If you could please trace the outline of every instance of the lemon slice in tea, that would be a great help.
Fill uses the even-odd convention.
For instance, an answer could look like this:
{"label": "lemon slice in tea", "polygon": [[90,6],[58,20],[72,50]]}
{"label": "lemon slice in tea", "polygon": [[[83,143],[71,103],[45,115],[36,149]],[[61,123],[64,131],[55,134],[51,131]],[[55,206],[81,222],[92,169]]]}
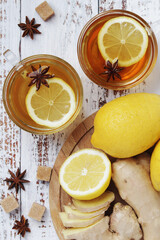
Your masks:
{"label": "lemon slice in tea", "polygon": [[101,195],[105,191],[108,186],[110,182],[111,176],[111,163],[109,159],[106,154],[98,150],[92,149],[83,149],[75,153],[74,153],[68,157],[61,167],[60,171],[59,176],[60,183],[63,189],[71,196],[76,199],[83,200],[88,200],[93,199]]}
{"label": "lemon slice in tea", "polygon": [[98,47],[102,56],[105,60],[108,60],[113,63],[114,62],[118,59],[118,64],[123,67],[127,67],[136,63],[141,60],[146,52],[148,45],[148,35],[144,27],[137,21],[132,18],[128,17],[117,17],[111,19],[104,24],[100,31],[98,35]]}
{"label": "lemon slice in tea", "polygon": [[36,91],[36,86],[34,85],[30,88],[28,93],[26,97],[26,106],[29,116],[38,124],[52,128],[56,128],[59,127],[68,121],[73,114],[74,114],[76,106],[76,100],[74,92],[70,86],[63,80],[59,78],[54,78],[47,81],[49,85],[49,88],[46,87],[42,85],[38,91]]}

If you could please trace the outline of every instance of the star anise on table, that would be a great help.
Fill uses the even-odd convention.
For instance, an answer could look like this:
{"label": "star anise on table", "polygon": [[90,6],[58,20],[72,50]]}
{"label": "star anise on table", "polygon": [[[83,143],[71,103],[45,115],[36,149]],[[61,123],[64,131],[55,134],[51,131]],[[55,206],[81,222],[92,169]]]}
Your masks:
{"label": "star anise on table", "polygon": [[119,73],[121,71],[125,68],[121,67],[119,67],[118,64],[118,60],[114,63],[112,64],[109,60],[105,62],[104,70],[105,69],[107,70],[102,73],[99,74],[102,75],[107,75],[107,80],[106,78],[107,83],[111,78],[111,76],[114,81],[116,76],[118,78],[121,80],[121,77]]}
{"label": "star anise on table", "polygon": [[25,191],[25,189],[23,183],[27,183],[31,181],[29,181],[24,179],[23,178],[26,172],[26,170],[21,173],[20,174],[20,169],[18,168],[15,175],[12,171],[8,170],[9,174],[10,172],[11,178],[7,178],[3,181],[9,182],[7,183],[11,183],[8,188],[9,189],[11,189],[15,187],[16,191],[17,194],[20,187],[22,189]]}
{"label": "star anise on table", "polygon": [[46,86],[47,87],[49,87],[49,85],[47,81],[45,80],[48,79],[52,78],[56,75],[52,74],[46,74],[49,70],[50,66],[47,67],[42,70],[41,64],[40,66],[39,64],[39,69],[37,69],[33,66],[31,64],[32,71],[34,72],[27,73],[27,76],[31,78],[32,78],[32,79],[29,85],[27,86],[33,86],[31,85],[36,84],[36,90],[38,91],[40,89],[41,85],[42,84]]}
{"label": "star anise on table", "polygon": [[28,219],[25,219],[25,218],[22,214],[21,219],[20,221],[16,220],[15,219],[15,223],[12,229],[18,230],[18,236],[19,234],[22,235],[22,237],[24,237],[26,232],[31,232],[30,228],[29,227]]}
{"label": "star anise on table", "polygon": [[26,15],[26,23],[21,23],[17,25],[20,27],[23,31],[24,29],[23,35],[22,33],[22,37],[24,37],[29,34],[29,35],[33,41],[34,36],[33,38],[34,33],[35,34],[41,34],[41,33],[37,28],[42,24],[35,24],[35,18],[34,18],[30,21],[28,17]]}

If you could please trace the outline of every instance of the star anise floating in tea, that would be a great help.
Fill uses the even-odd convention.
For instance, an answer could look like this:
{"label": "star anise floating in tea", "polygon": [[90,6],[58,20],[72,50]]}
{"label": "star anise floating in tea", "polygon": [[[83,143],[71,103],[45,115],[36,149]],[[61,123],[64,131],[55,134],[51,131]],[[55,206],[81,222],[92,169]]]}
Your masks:
{"label": "star anise floating in tea", "polygon": [[15,175],[12,171],[8,170],[9,174],[10,172],[11,178],[7,178],[3,181],[9,182],[7,183],[11,183],[8,188],[9,189],[15,188],[16,189],[16,193],[18,193],[19,188],[23,189],[25,192],[25,188],[23,184],[26,183],[31,182],[22,178],[24,177],[24,176],[26,172],[26,169],[24,172],[20,173],[20,169],[18,168]]}
{"label": "star anise floating in tea", "polygon": [[39,69],[37,69],[33,66],[31,64],[32,71],[34,72],[27,73],[27,76],[31,78],[32,78],[32,80],[28,86],[33,86],[31,85],[36,84],[36,90],[38,91],[40,89],[41,85],[42,84],[46,86],[47,87],[49,87],[49,85],[47,81],[45,80],[48,79],[52,78],[56,75],[52,74],[46,74],[49,70],[50,66],[47,67],[42,70],[41,64],[40,66],[39,64]]}
{"label": "star anise floating in tea", "polygon": [[25,218],[22,214],[21,219],[20,221],[16,220],[14,225],[12,229],[14,229],[18,231],[18,236],[19,234],[23,237],[24,237],[26,232],[31,232],[30,228],[29,227],[28,219],[25,219]]}
{"label": "star anise floating in tea", "polygon": [[121,67],[119,67],[118,64],[118,60],[114,63],[112,64],[109,60],[105,62],[104,70],[105,68],[106,70],[106,71],[102,73],[99,74],[104,75],[108,76],[107,77],[106,81],[108,81],[112,78],[114,81],[116,76],[118,78],[121,80],[121,77],[119,73],[121,71],[125,68]]}
{"label": "star anise floating in tea", "polygon": [[41,33],[37,28],[42,24],[35,24],[35,18],[34,18],[30,21],[28,17],[26,15],[26,23],[21,23],[17,25],[20,27],[23,31],[24,29],[23,35],[22,33],[22,37],[26,37],[24,36],[29,35],[33,41],[34,36],[33,38],[34,33],[35,34],[41,34]]}

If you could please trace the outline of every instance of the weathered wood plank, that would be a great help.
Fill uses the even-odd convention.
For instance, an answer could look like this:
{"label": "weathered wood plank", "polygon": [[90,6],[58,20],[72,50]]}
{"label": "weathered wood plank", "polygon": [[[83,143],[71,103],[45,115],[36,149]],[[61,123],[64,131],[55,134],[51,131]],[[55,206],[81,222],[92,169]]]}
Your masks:
{"label": "weathered wood plank", "polygon": [[[20,132],[19,128],[15,126],[11,120],[9,120],[8,116],[5,111],[2,100],[2,89],[5,78],[11,68],[11,66],[5,61],[2,53],[9,47],[15,54],[19,55],[18,42],[19,44],[19,29],[16,24],[19,22],[20,10],[20,6],[19,2],[13,1],[1,0],[0,7],[0,68],[0,200],[5,197],[7,197],[7,194],[11,192],[15,194],[15,190],[9,191],[6,184],[3,180],[8,176],[8,169],[15,171],[20,165]],[[0,207],[0,239],[7,240],[20,239],[19,236],[17,237],[12,229],[15,218],[19,218],[19,211],[17,210],[10,214],[6,214]],[[20,194],[16,197],[20,200]]]}
{"label": "weathered wood plank", "polygon": [[[96,4],[94,0],[81,1],[61,0],[56,2],[48,1],[54,10],[55,12],[55,16],[46,22],[43,22],[34,9],[39,4],[39,0],[29,1],[21,0],[21,14],[23,22],[27,14],[30,18],[35,17],[37,22],[42,24],[39,30],[43,33],[40,35],[36,35],[34,41],[28,38],[22,39],[21,42],[21,52],[22,58],[35,54],[42,53],[46,53],[58,56],[69,62],[77,71],[82,79],[84,86],[84,93],[86,99],[90,93],[88,86],[91,82],[86,77],[80,68],[76,54],[77,42],[78,36],[82,28],[87,21],[98,12],[98,0]],[[84,115],[81,113],[75,122],[63,132],[51,135],[52,136],[40,136],[32,135],[23,131],[22,130],[21,145],[21,160],[22,168],[26,168],[29,169],[28,174],[28,178],[32,180],[30,184],[26,186],[26,192],[22,192],[22,208],[24,215],[28,214],[29,209],[33,201],[36,201],[47,206],[47,211],[43,219],[42,223],[36,222],[30,219],[32,229],[37,229],[34,233],[27,236],[29,240],[37,239],[43,236],[43,239],[58,239],[57,235],[54,230],[49,211],[48,190],[48,183],[36,182],[36,170],[38,165],[42,165],[53,166],[56,157],[64,141],[67,137],[80,122]],[[85,115],[85,116],[90,114],[90,109]],[[90,107],[88,102],[86,107]],[[95,86],[95,91],[98,86]],[[28,2],[31,2],[30,6]]]}

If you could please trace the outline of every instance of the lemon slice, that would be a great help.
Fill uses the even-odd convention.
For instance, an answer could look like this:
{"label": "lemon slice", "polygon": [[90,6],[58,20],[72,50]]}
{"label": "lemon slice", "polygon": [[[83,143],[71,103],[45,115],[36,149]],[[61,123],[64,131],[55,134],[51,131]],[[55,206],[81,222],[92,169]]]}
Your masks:
{"label": "lemon slice", "polygon": [[75,111],[76,106],[76,102],[75,95],[72,89],[66,82],[59,78],[53,78],[49,80],[48,79],[49,88],[46,87],[42,85],[38,91],[36,91],[36,86],[34,85],[31,87],[26,97],[26,106],[29,116],[38,124],[52,128],[56,128],[59,127],[68,121]]}
{"label": "lemon slice", "polygon": [[106,155],[102,152],[98,150],[92,149],[84,149],[75,153],[68,157],[61,167],[59,177],[60,183],[63,189],[71,196],[76,199],[83,200],[88,200],[93,199],[101,195],[105,191],[108,186],[110,182],[111,176],[111,165],[110,161]]}
{"label": "lemon slice", "polygon": [[128,17],[117,17],[111,19],[104,24],[100,31],[98,35],[98,46],[101,53],[101,54],[105,60],[108,60],[113,63],[114,62],[118,59],[118,62],[119,66],[127,67],[136,63],[143,57],[147,49],[148,45],[148,35],[144,27],[138,22],[132,18]]}

